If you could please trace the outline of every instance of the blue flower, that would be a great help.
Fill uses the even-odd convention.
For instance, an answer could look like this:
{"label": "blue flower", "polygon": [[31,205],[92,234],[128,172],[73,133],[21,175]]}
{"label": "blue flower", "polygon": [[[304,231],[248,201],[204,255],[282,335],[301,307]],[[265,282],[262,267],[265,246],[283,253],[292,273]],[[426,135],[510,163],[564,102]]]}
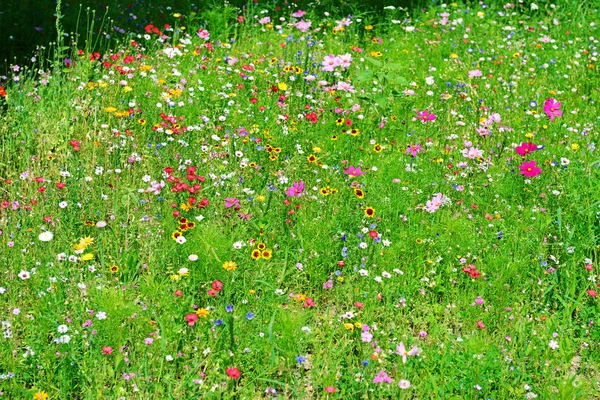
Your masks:
{"label": "blue flower", "polygon": [[251,312],[248,312],[245,317],[246,319],[250,321],[251,320],[255,317],[255,314]]}
{"label": "blue flower", "polygon": [[234,308],[234,306],[232,305],[227,305],[226,307],[226,311],[229,312],[233,312]]}
{"label": "blue flower", "polygon": [[297,355],[296,360],[298,363],[302,363],[306,361],[306,357],[302,356],[298,356]]}

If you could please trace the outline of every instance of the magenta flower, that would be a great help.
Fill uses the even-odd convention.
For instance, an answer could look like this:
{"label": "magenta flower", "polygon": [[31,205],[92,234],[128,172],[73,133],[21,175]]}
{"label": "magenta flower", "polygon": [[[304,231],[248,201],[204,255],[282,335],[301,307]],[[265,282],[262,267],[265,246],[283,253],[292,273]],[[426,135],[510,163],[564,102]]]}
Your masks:
{"label": "magenta flower", "polygon": [[303,181],[299,181],[301,182],[294,182],[292,187],[287,188],[285,192],[287,196],[292,197],[301,197],[299,196],[303,193],[305,186],[305,185]]}
{"label": "magenta flower", "polygon": [[233,208],[235,209],[239,209],[240,205],[239,200],[236,198],[225,198],[225,208],[235,207]]}
{"label": "magenta flower", "polygon": [[439,209],[447,199],[443,194],[439,193],[437,193],[432,199],[426,202],[426,209],[429,213],[433,213]]}
{"label": "magenta flower", "polygon": [[373,383],[377,384],[378,383],[392,383],[393,381],[388,375],[385,371],[382,370],[379,374],[374,377],[373,382]]}
{"label": "magenta flower", "polygon": [[560,117],[563,113],[561,109],[560,111],[561,103],[552,98],[547,98],[544,104],[543,110],[546,114],[549,117],[550,121],[554,121],[554,117],[556,116]]}
{"label": "magenta flower", "polygon": [[412,356],[416,356],[420,354],[420,351],[417,346],[413,346],[410,350],[407,351],[403,342],[399,342],[401,343],[396,347],[396,354],[401,355],[403,363],[406,363],[407,359],[407,357]]}
{"label": "magenta flower", "polygon": [[535,145],[531,142],[527,143],[523,142],[520,146],[517,146],[515,150],[519,155],[524,156],[536,150],[537,150],[537,146]]}
{"label": "magenta flower", "polygon": [[352,177],[358,177],[358,176],[366,174],[367,173],[362,171],[361,172],[360,167],[349,166],[349,167],[344,169],[344,173]]}
{"label": "magenta flower", "polygon": [[411,156],[414,157],[423,150],[421,145],[420,144],[416,144],[414,145],[410,145],[407,147],[406,154]]}
{"label": "magenta flower", "polygon": [[520,172],[518,172],[528,178],[538,176],[542,172],[540,168],[536,166],[536,162],[532,160],[533,161],[527,161],[523,162],[523,164],[519,166]]}
{"label": "magenta flower", "polygon": [[428,121],[433,121],[438,117],[432,113],[427,112],[429,111],[423,110],[425,111],[421,111],[417,112],[417,116],[416,118],[420,120],[424,123]]}

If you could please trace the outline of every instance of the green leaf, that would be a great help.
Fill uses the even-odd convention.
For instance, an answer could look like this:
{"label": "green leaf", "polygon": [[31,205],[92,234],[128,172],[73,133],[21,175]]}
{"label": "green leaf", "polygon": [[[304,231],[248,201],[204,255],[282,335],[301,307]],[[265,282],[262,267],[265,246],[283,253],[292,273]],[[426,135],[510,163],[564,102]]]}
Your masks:
{"label": "green leaf", "polygon": [[378,67],[383,67],[383,62],[382,62],[370,57],[365,57],[366,60],[372,64]]}
{"label": "green leaf", "polygon": [[371,80],[374,78],[374,74],[373,71],[369,70],[364,70],[357,74],[356,79],[357,80],[362,82],[366,81]]}
{"label": "green leaf", "polygon": [[393,71],[397,71],[405,68],[402,64],[396,63],[386,63],[384,67],[388,69]]}

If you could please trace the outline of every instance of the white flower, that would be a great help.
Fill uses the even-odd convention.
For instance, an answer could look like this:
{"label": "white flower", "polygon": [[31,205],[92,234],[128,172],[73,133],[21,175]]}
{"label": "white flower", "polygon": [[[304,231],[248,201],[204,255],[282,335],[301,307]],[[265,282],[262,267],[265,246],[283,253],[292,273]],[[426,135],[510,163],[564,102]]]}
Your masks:
{"label": "white flower", "polygon": [[193,262],[198,260],[198,255],[194,254],[190,254],[188,257],[189,261],[192,261]]}
{"label": "white flower", "polygon": [[276,289],[275,292],[275,294],[279,295],[283,295],[284,293],[284,291],[280,289]]}
{"label": "white flower", "polygon": [[174,358],[172,357],[174,356],[168,355],[165,357],[166,361],[173,361]]}
{"label": "white flower", "polygon": [[49,231],[46,231],[39,234],[38,239],[43,242],[48,242],[52,240],[54,236],[53,237],[53,233]]}
{"label": "white flower", "polygon": [[559,347],[559,345],[557,341],[553,340],[552,339],[549,343],[549,347],[554,350],[558,349]]}
{"label": "white flower", "polygon": [[178,270],[178,274],[182,276],[186,276],[189,275],[189,271],[188,268],[181,268]]}
{"label": "white flower", "polygon": [[23,270],[22,269],[18,275],[22,280],[25,280],[30,278],[30,273],[27,271]]}
{"label": "white flower", "polygon": [[0,287],[0,295],[5,293],[6,292],[6,288],[2,287]]}
{"label": "white flower", "polygon": [[99,320],[105,320],[107,317],[106,312],[101,311],[96,314],[96,318]]}
{"label": "white flower", "polygon": [[70,342],[71,338],[68,334],[67,334],[60,336],[56,341],[57,343],[61,344],[67,344]]}
{"label": "white flower", "polygon": [[63,209],[67,207],[68,205],[69,204],[65,201],[63,201],[59,203],[59,208]]}
{"label": "white flower", "polygon": [[184,244],[187,241],[184,236],[179,236],[176,238],[176,242],[180,244]]}
{"label": "white flower", "polygon": [[368,270],[362,269],[361,269],[358,271],[361,276],[368,276],[369,272],[368,274]]}
{"label": "white flower", "polygon": [[101,228],[105,227],[107,224],[107,222],[103,220],[96,222],[96,227]]}
{"label": "white flower", "polygon": [[68,330],[68,326],[63,324],[58,326],[57,331],[60,333],[66,333]]}

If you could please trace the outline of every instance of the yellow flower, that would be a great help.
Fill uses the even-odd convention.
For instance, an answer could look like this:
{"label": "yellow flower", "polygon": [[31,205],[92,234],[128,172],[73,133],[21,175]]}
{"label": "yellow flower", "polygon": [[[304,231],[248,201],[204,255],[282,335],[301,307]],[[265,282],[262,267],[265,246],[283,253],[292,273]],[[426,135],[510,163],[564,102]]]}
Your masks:
{"label": "yellow flower", "polygon": [[179,13],[174,13],[173,16],[175,18],[180,18],[181,16],[181,14]]}
{"label": "yellow flower", "polygon": [[345,322],[344,327],[346,330],[353,331],[354,329],[354,325],[350,323],[346,323]]}
{"label": "yellow flower", "polygon": [[80,240],[79,244],[84,246],[85,247],[89,246],[89,245],[93,244],[94,238],[87,236],[89,237],[80,238]]}
{"label": "yellow flower", "polygon": [[253,295],[257,292],[253,289],[252,289],[248,291],[250,292],[249,293]]}
{"label": "yellow flower", "polygon": [[112,113],[118,110],[114,107],[110,106],[111,107],[107,107],[103,110],[108,113]]}
{"label": "yellow flower", "polygon": [[174,274],[170,276],[171,280],[176,282],[177,281],[181,280],[181,276],[176,274]]}
{"label": "yellow flower", "polygon": [[83,251],[87,246],[85,244],[79,243],[73,246],[75,251]]}
{"label": "yellow flower", "polygon": [[34,394],[33,399],[34,400],[47,400],[48,398],[48,394],[44,392],[38,392]]}
{"label": "yellow flower", "polygon": [[280,90],[284,91],[288,89],[288,85],[287,84],[283,82],[279,82],[278,85],[279,90]]}
{"label": "yellow flower", "polygon": [[534,136],[533,133],[526,133],[525,136],[527,138],[532,138]]}
{"label": "yellow flower", "polygon": [[85,254],[80,258],[84,261],[88,261],[93,259],[94,257],[95,256],[91,253],[86,253],[88,254]]}
{"label": "yellow flower", "polygon": [[366,27],[365,25],[365,30],[373,30],[373,26],[371,25],[367,25]]}
{"label": "yellow flower", "polygon": [[575,143],[571,145],[571,149],[575,151],[579,149],[580,147],[580,145],[576,143]]}
{"label": "yellow flower", "polygon": [[222,264],[222,268],[228,271],[232,271],[236,269],[237,265],[235,262],[231,261],[227,261]]}
{"label": "yellow flower", "polygon": [[450,58],[455,59],[457,59],[459,57],[458,54],[454,53],[451,53],[450,56]]}
{"label": "yellow flower", "polygon": [[115,273],[117,273],[119,269],[120,268],[116,265],[114,265],[110,267],[110,272]]}
{"label": "yellow flower", "polygon": [[260,202],[264,202],[266,200],[266,196],[262,195],[258,195],[256,198],[256,200]]}
{"label": "yellow flower", "polygon": [[125,86],[123,89],[124,92],[127,93],[132,91],[132,88],[129,86]]}
{"label": "yellow flower", "polygon": [[196,311],[196,315],[203,318],[207,318],[207,317],[210,313],[207,309],[203,308],[201,308]]}

